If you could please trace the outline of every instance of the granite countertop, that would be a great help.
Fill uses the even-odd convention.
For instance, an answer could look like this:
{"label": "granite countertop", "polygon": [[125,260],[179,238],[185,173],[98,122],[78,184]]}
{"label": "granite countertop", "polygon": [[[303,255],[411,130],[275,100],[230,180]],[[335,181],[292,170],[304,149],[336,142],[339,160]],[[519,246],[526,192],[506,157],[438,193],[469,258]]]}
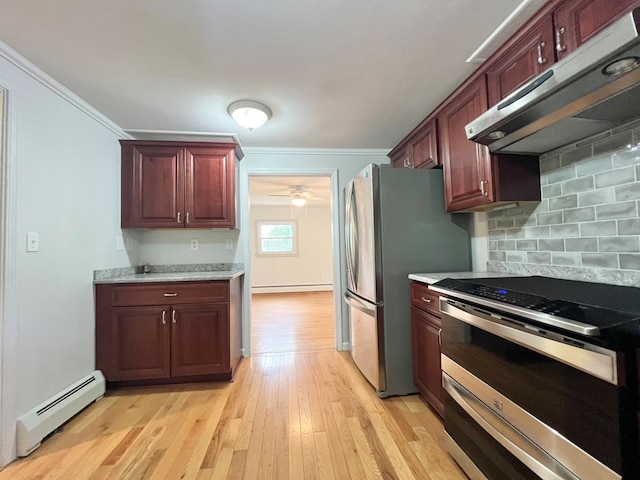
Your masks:
{"label": "granite countertop", "polygon": [[494,272],[480,271],[478,272],[470,271],[464,272],[442,272],[409,274],[409,279],[428,284],[431,284],[446,278],[460,279],[467,278],[484,278],[501,277],[522,276],[524,275],[518,275],[501,272]]}
{"label": "granite countertop", "polygon": [[189,265],[171,265],[149,266],[149,273],[142,273],[142,267],[134,267],[113,269],[94,271],[94,284],[131,283],[173,282],[190,281],[230,280],[238,277],[244,275],[243,265],[239,264],[193,264]]}

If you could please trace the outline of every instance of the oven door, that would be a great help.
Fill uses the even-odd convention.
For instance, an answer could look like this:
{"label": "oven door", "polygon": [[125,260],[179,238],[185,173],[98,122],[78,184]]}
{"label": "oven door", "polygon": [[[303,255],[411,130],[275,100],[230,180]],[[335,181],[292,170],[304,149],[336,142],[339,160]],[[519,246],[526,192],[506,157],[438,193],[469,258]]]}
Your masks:
{"label": "oven door", "polygon": [[442,316],[442,358],[443,382],[448,395],[445,404],[445,428],[452,439],[488,478],[497,478],[508,473],[508,478],[591,479],[620,479],[623,472],[623,443],[632,438],[626,434],[622,390],[618,383],[618,354],[557,332],[550,331],[520,318],[509,317],[482,307],[442,297],[440,305]]}

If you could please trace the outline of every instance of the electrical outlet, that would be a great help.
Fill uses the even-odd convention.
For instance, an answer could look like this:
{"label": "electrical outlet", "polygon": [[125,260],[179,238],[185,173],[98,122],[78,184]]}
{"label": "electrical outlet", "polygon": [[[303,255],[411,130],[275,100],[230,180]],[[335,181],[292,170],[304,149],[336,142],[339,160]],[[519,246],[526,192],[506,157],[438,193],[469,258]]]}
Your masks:
{"label": "electrical outlet", "polygon": [[199,240],[197,239],[191,239],[190,242],[190,249],[193,251],[199,250]]}
{"label": "electrical outlet", "polygon": [[233,241],[231,239],[227,239],[226,242],[226,249],[232,249],[233,245]]}

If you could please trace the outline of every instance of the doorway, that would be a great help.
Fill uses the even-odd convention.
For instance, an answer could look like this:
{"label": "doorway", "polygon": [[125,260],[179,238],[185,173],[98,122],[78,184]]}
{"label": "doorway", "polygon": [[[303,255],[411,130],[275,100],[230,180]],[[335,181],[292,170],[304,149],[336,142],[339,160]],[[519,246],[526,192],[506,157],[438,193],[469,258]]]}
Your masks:
{"label": "doorway", "polygon": [[[245,258],[244,316],[243,323],[243,344],[245,357],[254,353],[297,351],[306,348],[325,348],[307,343],[313,335],[324,338],[326,348],[340,350],[342,343],[342,327],[339,272],[338,186],[336,170],[300,170],[245,171],[241,179],[241,190],[244,189],[246,210],[242,212],[243,221]],[[319,245],[309,247],[308,243],[296,244],[297,251],[272,256],[262,247],[291,250],[291,242],[282,242],[280,238],[291,234],[291,228],[298,229],[301,238],[310,235],[323,238],[322,247],[325,252],[321,262],[305,266],[304,262],[295,262],[311,252],[312,259]],[[281,324],[280,346],[265,338],[261,345],[255,341],[256,352],[252,343],[253,334],[260,335],[261,324],[253,323],[252,311],[266,319],[274,311],[280,311]],[[313,324],[307,322],[313,315],[314,310],[321,312],[313,323],[314,327],[323,326],[320,332],[307,330]],[[292,199],[304,196],[307,202],[301,207],[293,206]],[[259,224],[264,226],[264,239],[260,240]],[[258,300],[254,308],[252,300],[253,292]],[[305,312],[304,305],[316,305]],[[274,233],[276,238],[269,239],[269,232]],[[268,333],[273,334],[275,329],[269,328]]]}

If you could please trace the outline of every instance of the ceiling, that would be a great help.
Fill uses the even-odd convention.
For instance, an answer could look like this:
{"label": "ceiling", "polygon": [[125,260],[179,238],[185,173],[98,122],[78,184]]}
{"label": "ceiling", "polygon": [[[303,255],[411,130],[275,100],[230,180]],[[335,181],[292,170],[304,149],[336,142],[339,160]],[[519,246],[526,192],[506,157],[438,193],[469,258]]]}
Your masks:
{"label": "ceiling", "polygon": [[[464,61],[520,3],[539,0],[297,0],[1,0],[0,40],[46,72],[125,130],[141,130],[237,134],[243,147],[391,149],[477,67]],[[274,115],[264,127],[249,132],[237,126],[226,112],[228,104],[240,99],[254,99],[269,105]]]}
{"label": "ceiling", "polygon": [[292,191],[295,187],[300,187],[308,196],[307,206],[321,206],[325,207],[331,204],[330,176],[281,176],[261,175],[259,176],[249,176],[249,201],[250,205],[268,205],[272,206],[281,205],[291,205]]}

